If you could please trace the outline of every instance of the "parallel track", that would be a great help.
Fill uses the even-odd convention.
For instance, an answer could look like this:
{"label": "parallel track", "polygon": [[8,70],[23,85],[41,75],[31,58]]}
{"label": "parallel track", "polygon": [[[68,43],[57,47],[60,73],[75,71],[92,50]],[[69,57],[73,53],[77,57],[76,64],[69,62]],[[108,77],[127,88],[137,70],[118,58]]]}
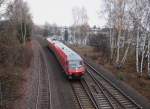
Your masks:
{"label": "parallel track", "polygon": [[112,96],[108,95],[108,93],[96,82],[94,78],[87,74],[86,73],[85,78],[87,81],[87,83],[90,89],[95,97],[95,98],[97,102],[98,107],[101,109],[122,109],[122,106],[121,106],[116,102]]}
{"label": "parallel track", "polygon": [[52,109],[51,99],[51,95],[50,82],[50,78],[49,74],[47,70],[47,65],[46,65],[42,56],[42,53],[41,56],[38,58],[41,59],[40,64],[39,62],[40,66],[39,66],[41,70],[38,72],[38,77],[37,84],[38,86],[37,85],[38,90],[37,91],[36,104],[35,109]]}
{"label": "parallel track", "polygon": [[77,106],[78,104],[78,108],[83,109],[99,109],[95,103],[94,98],[93,100],[93,96],[91,96],[90,92],[87,87],[86,89],[85,86],[86,88],[85,84],[86,84],[84,80],[84,79],[80,81],[72,81],[71,84],[74,94],[75,98],[73,98],[77,100],[74,100],[78,102]]}
{"label": "parallel track", "polygon": [[[98,102],[98,104],[101,103],[103,103],[99,106],[103,109],[102,105],[103,106],[105,106],[105,108],[114,109],[139,109],[143,108],[141,107],[132,99],[128,96],[121,90],[105,77],[101,74],[93,67],[86,62],[85,63],[87,66],[87,75],[89,76],[85,76],[88,78],[89,84],[92,83],[92,84],[94,83],[97,85],[93,86],[97,88],[94,89],[97,90],[97,93],[101,93],[99,97],[97,95],[97,98],[99,98],[103,99],[104,102]],[[98,86],[98,89],[97,87]]]}

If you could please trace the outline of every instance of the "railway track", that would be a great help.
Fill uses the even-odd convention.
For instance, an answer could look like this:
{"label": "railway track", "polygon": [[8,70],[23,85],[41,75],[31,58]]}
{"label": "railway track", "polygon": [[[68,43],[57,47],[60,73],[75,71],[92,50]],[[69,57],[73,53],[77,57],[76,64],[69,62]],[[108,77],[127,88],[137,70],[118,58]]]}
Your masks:
{"label": "railway track", "polygon": [[113,84],[102,75],[97,72],[93,67],[87,64],[88,68],[87,67],[87,72],[84,77],[79,81],[71,81],[71,84],[74,94],[73,98],[76,105],[77,109],[142,109],[142,107],[141,107],[133,100],[122,91]]}
{"label": "railway track", "polygon": [[90,91],[88,89],[85,85],[85,80],[84,79],[80,81],[72,81],[71,84],[74,94],[74,101],[78,109],[98,109],[98,108],[93,98],[94,97],[90,95]]}
{"label": "railway track", "polygon": [[91,90],[93,94],[94,95],[97,102],[97,104],[100,109],[122,109],[122,107],[116,102],[115,101],[110,95],[108,95],[106,91],[89,75],[87,73],[85,76],[86,81],[87,79],[88,81],[87,80],[88,86]]}
{"label": "railway track", "polygon": [[86,62],[85,63],[87,67],[87,73],[85,78],[89,81],[87,82],[89,86],[90,88],[91,86],[91,90],[95,90],[94,95],[95,93],[95,97],[97,100],[97,104],[100,108],[101,109],[107,109],[105,108],[110,109],[139,109],[143,108],[141,107],[132,99],[128,96],[121,90],[106,78],[101,74],[98,72],[90,65]]}
{"label": "railway track", "polygon": [[37,93],[35,105],[35,109],[52,109],[51,100],[51,96],[50,81],[49,74],[47,70],[47,66],[44,61],[42,54],[41,53],[38,59],[39,59],[39,68],[40,66],[39,70],[40,68],[39,72],[36,73],[38,73],[37,88]]}

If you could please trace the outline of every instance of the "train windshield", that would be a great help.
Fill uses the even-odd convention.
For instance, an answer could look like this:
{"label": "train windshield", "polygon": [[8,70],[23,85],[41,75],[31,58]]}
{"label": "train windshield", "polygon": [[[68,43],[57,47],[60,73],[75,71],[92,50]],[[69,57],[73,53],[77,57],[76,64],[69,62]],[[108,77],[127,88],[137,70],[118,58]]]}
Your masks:
{"label": "train windshield", "polygon": [[69,68],[74,69],[82,67],[84,63],[82,62],[84,61],[69,61]]}

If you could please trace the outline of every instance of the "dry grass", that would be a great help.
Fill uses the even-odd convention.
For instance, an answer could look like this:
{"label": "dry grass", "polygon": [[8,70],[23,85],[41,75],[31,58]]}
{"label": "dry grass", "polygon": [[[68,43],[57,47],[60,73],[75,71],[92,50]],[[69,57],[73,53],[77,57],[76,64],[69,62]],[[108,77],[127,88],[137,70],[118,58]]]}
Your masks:
{"label": "dry grass", "polygon": [[[15,60],[15,62],[13,61],[13,58],[11,58],[11,61],[13,61],[13,63],[10,62],[10,64],[5,63],[4,65],[3,63],[0,63],[0,88],[1,90],[0,90],[0,95],[2,99],[0,103],[0,109],[13,109],[13,104],[14,104],[15,100],[19,99],[22,96],[22,93],[20,92],[20,88],[24,80],[25,81],[23,75],[24,70],[26,70],[26,68],[30,66],[30,61],[32,57],[32,50],[31,49],[29,49],[31,45],[30,45],[30,42],[27,43],[27,45],[24,48],[21,47],[22,49],[21,49],[21,52],[19,52],[19,53],[17,52],[16,53],[18,53],[17,55],[19,56],[17,56],[17,58],[14,58],[14,59],[17,59],[17,60]],[[13,53],[11,54],[10,55],[13,55]],[[18,55],[18,54],[20,54],[20,55]],[[20,50],[17,50],[20,51]],[[8,56],[9,56],[9,55]]]}

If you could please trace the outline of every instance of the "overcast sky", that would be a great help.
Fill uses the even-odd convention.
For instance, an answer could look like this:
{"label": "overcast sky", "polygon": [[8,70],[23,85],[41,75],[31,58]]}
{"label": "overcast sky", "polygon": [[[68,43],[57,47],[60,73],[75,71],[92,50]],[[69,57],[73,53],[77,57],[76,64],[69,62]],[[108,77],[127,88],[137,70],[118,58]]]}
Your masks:
{"label": "overcast sky", "polygon": [[76,6],[82,7],[82,6],[86,8],[87,9],[87,13],[89,18],[89,23],[91,26],[95,25],[99,26],[103,26],[105,23],[105,22],[104,18],[98,16],[98,11],[99,13],[102,9],[102,0],[26,0],[28,3],[30,8],[30,12],[31,12],[35,23],[40,25],[46,23],[44,22],[48,22],[52,24],[55,23],[60,26],[68,26],[73,24],[72,9],[74,7],[78,7]]}

